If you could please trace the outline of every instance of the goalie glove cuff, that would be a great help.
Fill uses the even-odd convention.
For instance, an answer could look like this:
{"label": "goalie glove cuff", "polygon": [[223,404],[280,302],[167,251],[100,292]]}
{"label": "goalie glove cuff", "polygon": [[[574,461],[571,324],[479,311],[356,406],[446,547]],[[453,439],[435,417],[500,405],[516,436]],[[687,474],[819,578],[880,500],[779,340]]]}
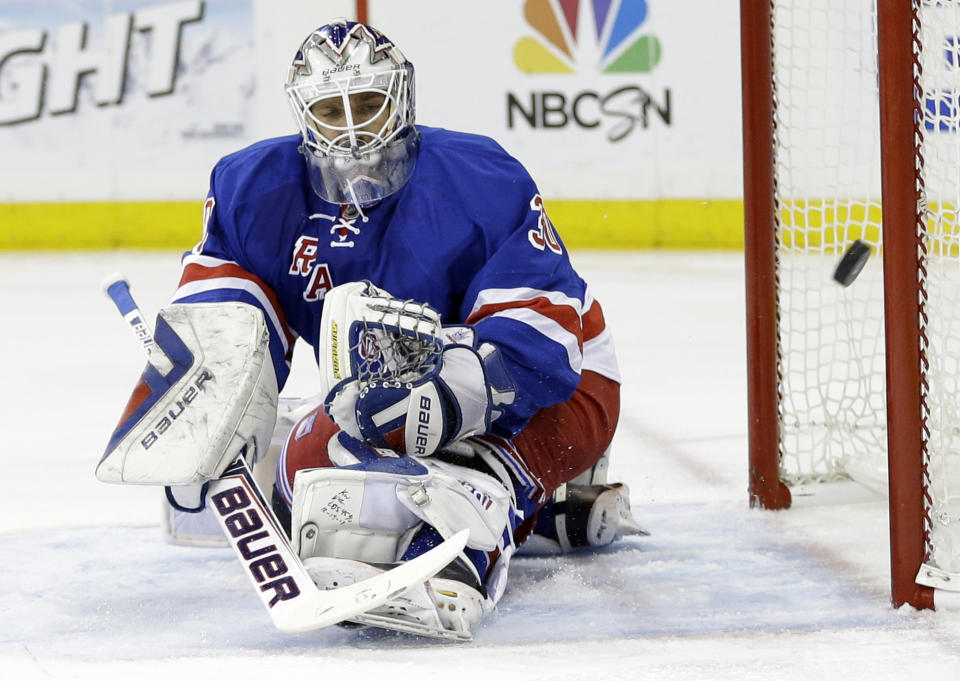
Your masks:
{"label": "goalie glove cuff", "polygon": [[423,422],[425,403],[424,397],[430,389],[420,394],[416,407],[422,411],[417,416],[417,427],[412,434],[407,428],[407,451],[415,455],[422,456],[431,454],[445,445],[472,435],[486,432],[490,426],[491,408],[491,397],[481,358],[476,351],[466,346],[452,346],[445,349],[442,355],[442,364],[438,378],[423,385],[425,389],[432,382],[441,401],[434,404],[432,411],[443,419],[441,423],[442,438],[428,451],[418,451],[418,433],[421,426],[430,426]]}
{"label": "goalie glove cuff", "polygon": [[[490,421],[490,392],[485,380],[483,365],[477,352],[467,346],[452,346],[444,350],[440,370],[427,380],[405,385],[387,382],[373,385],[360,391],[355,403],[355,419],[362,438],[371,445],[417,456],[428,456],[449,443],[470,435],[487,431]],[[328,404],[328,413],[349,433],[350,425],[343,427],[337,417],[344,418],[344,401],[349,402],[350,390],[341,390],[336,399]]]}
{"label": "goalie glove cuff", "polygon": [[451,443],[489,431],[491,420],[499,416],[496,406],[513,402],[515,388],[495,347],[487,343],[478,350],[462,345],[452,345],[444,348],[438,372],[425,379],[409,385],[386,381],[360,389],[345,385],[339,387],[326,403],[326,410],[340,427],[375,447],[386,448],[416,456],[428,456]]}

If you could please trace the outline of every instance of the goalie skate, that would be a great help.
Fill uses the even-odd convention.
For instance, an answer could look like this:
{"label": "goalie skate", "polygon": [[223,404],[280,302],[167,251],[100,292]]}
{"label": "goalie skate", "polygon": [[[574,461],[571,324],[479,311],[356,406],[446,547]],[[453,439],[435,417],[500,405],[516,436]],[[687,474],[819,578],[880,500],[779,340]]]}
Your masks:
{"label": "goalie skate", "polygon": [[[463,642],[472,640],[474,628],[482,619],[484,598],[479,591],[457,580],[434,576],[425,582],[386,604],[351,618],[347,622],[363,626],[368,626],[434,638]],[[313,557],[306,560],[304,564],[309,575],[321,590],[335,589],[377,576],[386,570],[370,564],[338,558]]]}

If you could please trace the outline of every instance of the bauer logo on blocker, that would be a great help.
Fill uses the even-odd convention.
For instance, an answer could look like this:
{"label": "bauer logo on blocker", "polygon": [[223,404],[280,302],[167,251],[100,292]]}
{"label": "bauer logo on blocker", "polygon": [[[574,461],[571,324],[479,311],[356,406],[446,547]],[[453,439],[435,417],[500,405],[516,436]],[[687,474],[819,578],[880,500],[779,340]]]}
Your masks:
{"label": "bauer logo on blocker", "polygon": [[[658,94],[638,82],[624,82],[622,76],[650,74],[660,64],[663,54],[661,42],[650,27],[651,3],[646,0],[526,0],[523,9],[525,34],[514,45],[513,58],[518,70],[533,76],[562,75],[588,77],[590,84],[587,89],[576,88],[578,81],[572,81],[570,89],[533,90],[528,93],[507,92],[507,122],[509,128],[528,126],[535,129],[578,127],[588,130],[604,129],[610,142],[620,141],[638,129],[647,129],[656,119],[668,126],[671,122],[670,89]],[[620,81],[606,82],[605,77],[621,75]]]}

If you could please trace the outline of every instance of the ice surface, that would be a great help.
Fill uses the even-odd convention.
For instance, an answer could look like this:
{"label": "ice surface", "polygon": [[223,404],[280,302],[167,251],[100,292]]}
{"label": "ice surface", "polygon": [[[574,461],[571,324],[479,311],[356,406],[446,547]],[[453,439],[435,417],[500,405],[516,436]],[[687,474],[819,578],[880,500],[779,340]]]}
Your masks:
{"label": "ice surface", "polygon": [[[780,513],[750,511],[746,502],[746,438],[742,256],[738,254],[574,253],[575,262],[601,302],[615,334],[624,378],[623,409],[610,475],[631,485],[635,513],[653,536],[627,539],[604,551],[555,559],[516,558],[506,596],[471,644],[447,644],[386,632],[331,629],[293,636],[276,633],[229,550],[171,547],[160,540],[158,490],[97,483],[92,472],[143,364],[136,343],[98,287],[104,276],[120,269],[128,275],[140,305],[150,316],[169,299],[179,277],[177,252],[0,255],[0,442],[0,679],[82,679],[256,678],[417,679],[669,679],[673,681],[716,679],[960,679],[960,614],[893,610],[890,605],[885,500],[855,486],[833,488]],[[299,352],[287,394],[312,394],[316,378],[308,353]]]}

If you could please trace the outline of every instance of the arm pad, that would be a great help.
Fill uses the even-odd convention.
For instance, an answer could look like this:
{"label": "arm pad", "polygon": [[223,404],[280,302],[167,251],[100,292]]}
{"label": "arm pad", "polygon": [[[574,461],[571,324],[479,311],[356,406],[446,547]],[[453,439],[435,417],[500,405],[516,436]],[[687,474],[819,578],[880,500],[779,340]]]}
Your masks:
{"label": "arm pad", "polygon": [[261,310],[242,302],[172,304],[160,310],[155,337],[158,347],[174,364],[165,376],[148,364],[95,472],[98,479],[105,482],[136,484],[178,485],[192,484],[216,478],[247,447],[248,460],[262,457],[268,449],[276,417],[278,386],[268,348],[269,333]]}

